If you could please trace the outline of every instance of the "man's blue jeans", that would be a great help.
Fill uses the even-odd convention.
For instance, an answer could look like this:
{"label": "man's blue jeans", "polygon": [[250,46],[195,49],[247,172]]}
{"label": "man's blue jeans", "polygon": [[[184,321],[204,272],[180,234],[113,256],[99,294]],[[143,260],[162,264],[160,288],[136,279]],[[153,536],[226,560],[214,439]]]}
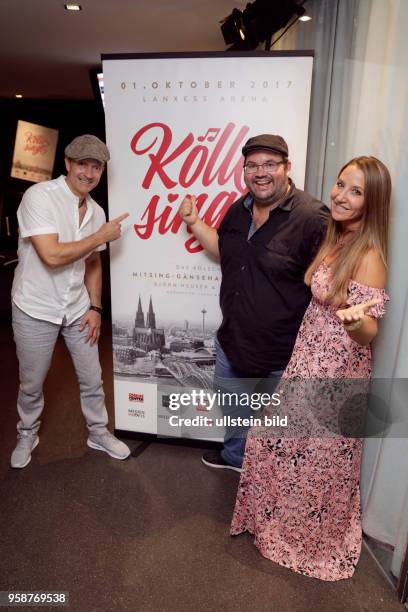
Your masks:
{"label": "man's blue jeans", "polygon": [[[250,394],[258,391],[258,386],[262,384],[262,379],[255,379],[243,378],[231,365],[217,338],[215,342],[216,352],[216,359],[214,379],[214,391],[219,391],[222,393]],[[224,440],[224,446],[221,452],[223,459],[235,467],[241,467],[243,459],[248,428],[236,426],[226,427],[226,434]],[[221,407],[224,416],[230,415],[234,419],[238,417],[247,418],[252,416],[256,418],[258,412],[249,406],[245,406],[234,403],[222,402]],[[279,370],[270,372],[267,378],[267,383],[266,388],[262,391],[272,394],[281,377],[283,370]]]}

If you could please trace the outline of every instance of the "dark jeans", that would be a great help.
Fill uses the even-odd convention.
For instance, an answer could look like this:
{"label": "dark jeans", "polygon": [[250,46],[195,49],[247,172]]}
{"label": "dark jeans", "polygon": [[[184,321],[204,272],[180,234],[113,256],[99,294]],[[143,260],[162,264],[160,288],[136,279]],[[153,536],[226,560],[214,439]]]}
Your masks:
{"label": "dark jeans", "polygon": [[[266,379],[254,379],[244,378],[234,370],[220,344],[216,338],[216,359],[214,381],[214,390],[223,393],[250,394],[258,391],[272,394],[281,377],[283,370],[271,371]],[[224,441],[224,446],[221,454],[224,460],[236,467],[241,467],[243,459],[248,428],[237,426],[227,426]],[[252,417],[256,418],[258,412],[250,406],[245,406],[234,403],[228,404],[223,401],[221,406],[223,415],[229,416],[234,419],[238,417],[247,418]]]}

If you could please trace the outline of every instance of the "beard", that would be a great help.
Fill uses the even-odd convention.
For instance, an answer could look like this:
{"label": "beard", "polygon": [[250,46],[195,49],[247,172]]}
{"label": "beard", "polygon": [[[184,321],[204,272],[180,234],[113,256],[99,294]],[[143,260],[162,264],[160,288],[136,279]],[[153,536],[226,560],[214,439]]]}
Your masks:
{"label": "beard", "polygon": [[281,201],[287,193],[289,184],[287,177],[276,182],[274,179],[255,179],[247,184],[248,189],[257,205],[261,207],[268,207]]}

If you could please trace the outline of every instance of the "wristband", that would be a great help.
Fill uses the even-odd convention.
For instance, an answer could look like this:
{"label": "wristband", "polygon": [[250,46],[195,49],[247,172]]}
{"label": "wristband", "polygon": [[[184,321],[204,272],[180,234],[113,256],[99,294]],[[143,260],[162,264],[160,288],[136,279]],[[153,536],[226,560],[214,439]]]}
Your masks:
{"label": "wristband", "polygon": [[102,308],[91,304],[89,307],[89,310],[92,310],[97,312],[98,314],[102,315]]}
{"label": "wristband", "polygon": [[349,324],[343,323],[344,329],[347,331],[354,331],[359,329],[363,324],[363,319],[361,319]]}

